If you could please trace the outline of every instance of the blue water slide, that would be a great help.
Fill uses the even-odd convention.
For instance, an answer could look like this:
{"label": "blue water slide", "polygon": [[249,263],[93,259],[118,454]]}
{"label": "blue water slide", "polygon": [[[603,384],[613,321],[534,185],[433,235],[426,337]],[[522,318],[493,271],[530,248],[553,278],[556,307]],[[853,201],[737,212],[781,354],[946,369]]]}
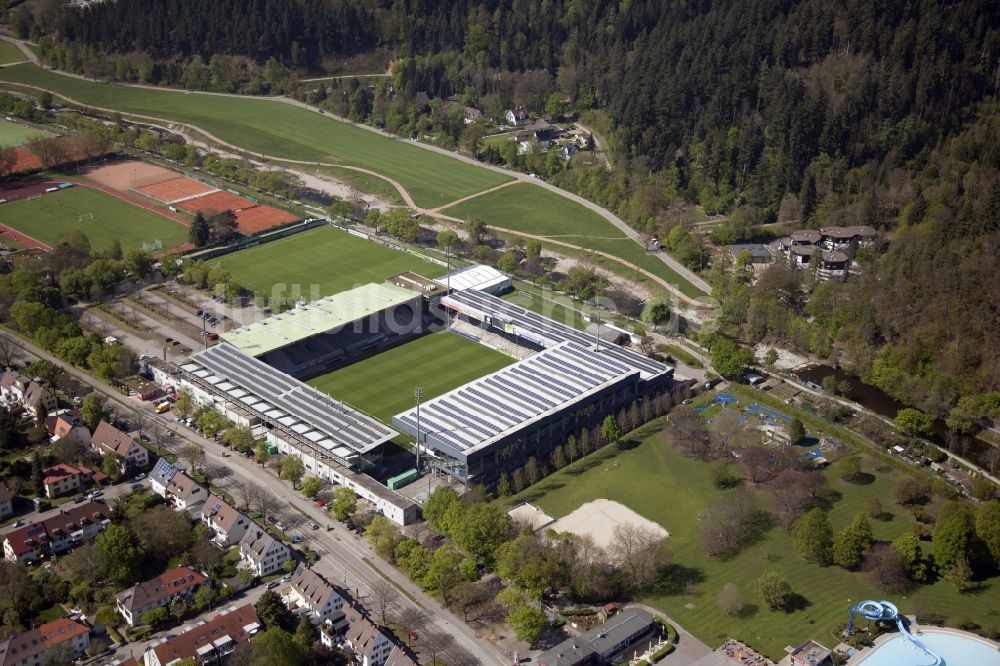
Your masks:
{"label": "blue water slide", "polygon": [[941,666],[943,659],[931,650],[920,640],[910,633],[903,618],[899,615],[897,607],[889,601],[881,600],[882,601],[865,600],[851,608],[846,634],[850,636],[852,632],[855,615],[860,615],[869,620],[895,622],[901,635],[918,648],[935,660],[931,666]]}

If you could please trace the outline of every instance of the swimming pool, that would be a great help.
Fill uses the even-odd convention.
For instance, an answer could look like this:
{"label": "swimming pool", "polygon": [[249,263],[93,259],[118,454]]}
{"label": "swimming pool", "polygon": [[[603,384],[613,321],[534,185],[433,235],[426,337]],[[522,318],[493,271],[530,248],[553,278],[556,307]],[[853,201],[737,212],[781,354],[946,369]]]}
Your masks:
{"label": "swimming pool", "polygon": [[[917,638],[931,650],[943,658],[942,666],[1000,666],[1000,652],[985,640],[980,640],[954,633],[942,631],[923,631]],[[872,653],[860,661],[859,666],[931,666],[936,662],[931,656],[900,635],[892,638],[877,646]]]}

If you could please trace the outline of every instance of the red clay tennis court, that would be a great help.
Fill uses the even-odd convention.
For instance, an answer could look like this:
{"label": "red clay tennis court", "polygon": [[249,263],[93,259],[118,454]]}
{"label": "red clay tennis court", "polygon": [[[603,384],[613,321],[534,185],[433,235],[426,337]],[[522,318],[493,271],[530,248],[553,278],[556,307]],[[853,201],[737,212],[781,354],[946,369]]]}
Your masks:
{"label": "red clay tennis court", "polygon": [[137,188],[138,192],[166,204],[171,204],[210,193],[218,189],[209,185],[193,179],[181,176],[164,180]]}
{"label": "red clay tennis court", "polygon": [[236,215],[237,226],[240,232],[246,234],[253,234],[273,227],[292,222],[297,221],[298,217],[282,210],[265,206],[260,206],[239,211]]}
{"label": "red clay tennis court", "polygon": [[191,213],[199,212],[207,216],[213,215],[227,210],[236,211],[255,206],[255,204],[247,199],[232,194],[226,191],[218,191],[179,203],[177,207]]}

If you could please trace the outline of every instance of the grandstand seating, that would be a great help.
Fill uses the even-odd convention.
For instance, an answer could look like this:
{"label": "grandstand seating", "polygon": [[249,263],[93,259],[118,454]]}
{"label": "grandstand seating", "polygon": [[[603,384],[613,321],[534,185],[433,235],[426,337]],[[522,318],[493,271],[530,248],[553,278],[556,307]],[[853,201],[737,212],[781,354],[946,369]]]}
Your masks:
{"label": "grandstand seating", "polygon": [[461,319],[455,318],[450,322],[450,330],[475,340],[481,344],[499,351],[519,360],[523,360],[537,353],[538,350],[519,344],[508,338]]}

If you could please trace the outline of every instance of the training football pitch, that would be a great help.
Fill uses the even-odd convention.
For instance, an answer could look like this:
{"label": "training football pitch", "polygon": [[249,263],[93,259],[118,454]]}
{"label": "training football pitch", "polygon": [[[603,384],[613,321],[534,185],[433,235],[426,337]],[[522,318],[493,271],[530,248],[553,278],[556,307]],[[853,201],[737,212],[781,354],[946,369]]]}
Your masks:
{"label": "training football pitch", "polygon": [[3,120],[0,120],[0,148],[23,145],[30,139],[35,136],[42,135],[42,132],[20,125]]}
{"label": "training football pitch", "polygon": [[325,375],[314,378],[307,383],[328,394],[389,423],[392,416],[415,406],[414,387],[421,386],[424,401],[447,392],[472,380],[512,364],[514,359],[452,332],[439,332],[427,335]]}
{"label": "training football pitch", "polygon": [[20,64],[0,70],[0,80],[37,86],[68,96],[78,103],[193,124],[220,139],[250,151],[285,158],[362,166],[399,181],[422,207],[439,206],[453,200],[510,181],[511,177],[372,132],[292,104],[250,97],[231,97],[170,90],[139,89],[125,86],[100,84],[57,74],[30,64]]}
{"label": "training football pitch", "polygon": [[14,201],[0,205],[0,220],[12,228],[53,247],[58,243],[60,235],[73,229],[79,229],[87,236],[94,251],[107,250],[117,238],[123,249],[141,249],[143,242],[162,241],[163,248],[170,249],[182,245],[188,238],[189,233],[187,227],[170,219],[95,189],[80,186],[56,192],[43,194],[39,198]]}
{"label": "training football pitch", "polygon": [[252,290],[258,296],[270,297],[275,301],[303,298],[309,300],[333,294],[372,282],[381,283],[387,278],[405,271],[413,271],[426,277],[437,277],[445,272],[444,268],[415,256],[382,246],[329,227],[322,227],[293,235],[290,237],[233,253],[211,262],[228,270],[239,284]]}

